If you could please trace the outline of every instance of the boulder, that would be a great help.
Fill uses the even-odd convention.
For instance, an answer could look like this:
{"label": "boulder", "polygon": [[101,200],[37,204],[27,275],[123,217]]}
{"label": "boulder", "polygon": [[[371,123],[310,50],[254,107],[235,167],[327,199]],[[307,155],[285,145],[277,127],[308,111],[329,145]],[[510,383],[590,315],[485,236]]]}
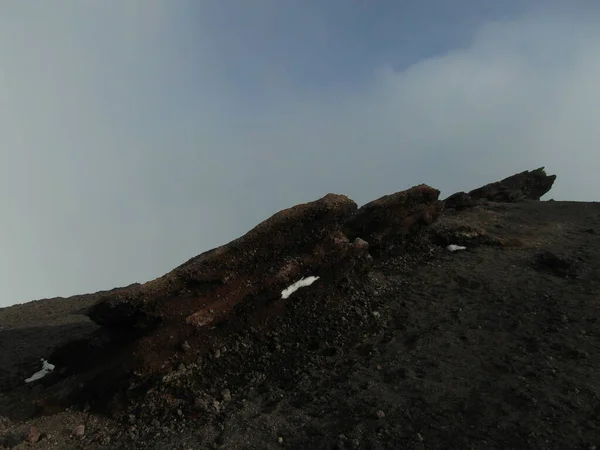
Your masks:
{"label": "boulder", "polygon": [[551,189],[556,178],[556,175],[547,175],[543,167],[534,170],[522,172],[511,176],[500,181],[492,183],[471,191],[468,194],[472,200],[483,199],[496,202],[507,202],[512,203],[524,200],[538,200]]}
{"label": "boulder", "polygon": [[115,331],[142,330],[143,337],[137,353],[144,361],[153,358],[157,361],[175,345],[181,345],[187,338],[190,343],[204,331],[224,320],[240,303],[251,302],[256,309],[279,299],[283,290],[303,277],[316,276],[323,278],[337,277],[359,261],[366,261],[369,257],[367,243],[349,238],[342,232],[343,225],[356,213],[357,205],[346,196],[329,194],[319,200],[283,210],[261,223],[241,238],[193,258],[162,277],[141,285],[119,290],[103,297],[89,310],[88,315],[93,321]]}
{"label": "boulder", "polygon": [[[317,201],[299,205],[282,211],[261,223],[241,238],[195,257],[158,279],[104,296],[90,309],[88,316],[101,326],[118,328],[127,327],[144,328],[155,324],[159,321],[180,320],[198,325],[202,322],[211,322],[223,315],[237,303],[258,292],[272,296],[303,276],[315,274],[340,263],[340,259],[358,251],[341,232],[342,224],[356,212],[357,205],[346,196],[330,194]],[[209,309],[214,311],[207,316]]]}
{"label": "boulder", "polygon": [[473,201],[470,195],[464,192],[458,192],[448,197],[444,201],[444,208],[453,208],[457,210],[463,209],[468,207],[473,206]]}
{"label": "boulder", "polygon": [[423,227],[429,225],[435,221],[443,209],[443,203],[438,200],[440,191],[423,184],[407,190],[384,196],[361,207],[344,228],[345,234],[352,239],[357,238],[363,239],[369,243],[374,255],[380,255],[389,251],[395,253],[404,251],[408,238]]}
{"label": "boulder", "polygon": [[556,178],[556,175],[546,175],[544,168],[542,167],[535,170],[522,172],[511,176],[497,182],[491,183],[473,190],[468,193],[464,192],[458,192],[450,196],[443,201],[445,209],[453,209],[457,211],[488,201],[509,203],[513,203],[525,200],[538,200],[551,189]]}

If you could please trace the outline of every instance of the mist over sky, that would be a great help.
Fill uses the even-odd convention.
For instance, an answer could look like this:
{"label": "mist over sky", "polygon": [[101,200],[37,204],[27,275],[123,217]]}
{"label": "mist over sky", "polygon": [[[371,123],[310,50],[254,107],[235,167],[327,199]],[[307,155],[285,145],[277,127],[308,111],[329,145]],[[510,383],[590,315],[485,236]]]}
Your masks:
{"label": "mist over sky", "polygon": [[204,251],[237,237],[280,209],[321,197],[330,192],[345,194],[360,203],[425,182],[441,190],[443,198],[458,190],[468,190],[523,170],[544,166],[559,177],[547,199],[600,201],[600,81],[600,1],[376,0],[6,0],[0,4],[0,250],[0,307],[40,298],[79,294],[152,279]]}

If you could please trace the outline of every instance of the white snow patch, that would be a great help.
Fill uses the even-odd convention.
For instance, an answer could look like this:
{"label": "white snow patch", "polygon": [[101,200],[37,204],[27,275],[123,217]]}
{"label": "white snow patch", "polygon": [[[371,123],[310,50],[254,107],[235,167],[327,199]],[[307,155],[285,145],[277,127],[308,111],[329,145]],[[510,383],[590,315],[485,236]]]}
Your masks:
{"label": "white snow patch", "polygon": [[457,245],[452,244],[447,246],[447,250],[451,251],[452,252],[463,250],[466,250],[466,247],[462,246],[459,246]]}
{"label": "white snow patch", "polygon": [[41,360],[43,365],[42,369],[35,373],[29,378],[25,379],[25,382],[28,383],[42,378],[46,375],[54,370],[55,366],[44,359],[42,358]]}
{"label": "white snow patch", "polygon": [[281,296],[282,299],[286,299],[293,293],[300,288],[303,287],[309,286],[320,278],[317,276],[311,276],[306,278],[302,278],[282,291]]}

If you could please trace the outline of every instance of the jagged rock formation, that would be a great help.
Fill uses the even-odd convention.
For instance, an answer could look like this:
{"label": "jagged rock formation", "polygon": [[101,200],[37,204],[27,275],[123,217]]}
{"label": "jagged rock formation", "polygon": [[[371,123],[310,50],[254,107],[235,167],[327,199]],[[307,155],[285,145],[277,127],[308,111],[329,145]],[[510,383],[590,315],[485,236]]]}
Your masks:
{"label": "jagged rock formation", "polygon": [[245,298],[260,295],[264,298],[276,298],[283,289],[302,276],[315,274],[322,270],[336,266],[358,250],[341,232],[342,224],[357,210],[357,205],[345,196],[330,194],[319,200],[281,211],[259,225],[242,237],[228,244],[204,253],[188,261],[162,277],[132,289],[127,289],[105,297],[91,309],[89,315],[92,320],[108,328],[139,327],[148,326],[158,320],[168,322],[173,320],[198,327],[204,327],[226,315],[234,306]]}
{"label": "jagged rock formation", "polygon": [[[468,194],[460,193],[443,202],[438,200],[439,191],[424,184],[374,200],[358,208],[355,202],[343,195],[329,194],[319,200],[283,210],[258,225],[245,235],[227,244],[195,257],[158,279],[112,291],[101,297],[89,310],[88,316],[107,331],[109,336],[134,336],[127,370],[148,375],[168,372],[174,366],[198,356],[175,351],[191,341],[200,350],[214,327],[231,317],[234,311],[241,308],[266,309],[281,300],[281,291],[304,276],[319,276],[321,280],[335,283],[357,267],[367,270],[372,257],[387,257],[403,253],[419,231],[432,225],[445,207],[451,207],[454,199],[463,199],[455,207],[481,199],[512,202],[517,200],[538,198],[552,186],[555,176],[547,176],[542,169],[520,173],[472,191]],[[439,245],[492,243],[497,241],[483,230],[452,226],[447,224],[430,229],[432,240]],[[100,342],[116,340],[105,335]]]}
{"label": "jagged rock formation", "polygon": [[413,188],[380,198],[364,205],[357,212],[344,226],[344,232],[350,237],[359,237],[367,241],[371,247],[373,253],[378,254],[388,251],[399,253],[403,251],[408,239],[421,228],[430,225],[437,219],[443,208],[442,202],[438,200],[440,191],[423,184]]}
{"label": "jagged rock formation", "polygon": [[370,259],[369,249],[380,252],[393,246],[396,252],[403,242],[422,227],[431,224],[442,210],[442,203],[438,200],[439,192],[425,184],[372,201],[357,210],[357,204],[343,195],[329,194],[317,201],[300,205],[281,211],[259,225],[242,237],[228,244],[195,257],[162,277],[144,284],[114,292],[104,297],[89,310],[89,318],[108,329],[127,330],[152,328],[153,332],[140,339],[139,348],[135,353],[138,370],[163,371],[173,347],[190,340],[197,340],[205,330],[227,318],[237,306],[251,301],[253,308],[264,307],[279,298],[286,287],[305,276],[316,276],[330,280],[338,280],[357,265],[367,267]]}
{"label": "jagged rock formation", "polygon": [[552,188],[553,184],[556,179],[556,175],[546,175],[544,166],[535,170],[522,172],[511,176],[497,182],[491,183],[479,188],[473,190],[468,193],[460,192],[453,194],[444,201],[446,207],[460,209],[474,205],[479,200],[485,200],[497,202],[516,202],[524,200],[538,200]]}

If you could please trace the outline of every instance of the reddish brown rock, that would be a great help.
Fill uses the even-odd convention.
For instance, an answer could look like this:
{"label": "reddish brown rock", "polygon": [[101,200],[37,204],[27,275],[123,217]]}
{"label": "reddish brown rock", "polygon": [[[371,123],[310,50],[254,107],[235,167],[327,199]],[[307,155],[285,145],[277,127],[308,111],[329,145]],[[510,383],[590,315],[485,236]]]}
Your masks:
{"label": "reddish brown rock", "polygon": [[281,211],[257,226],[241,238],[193,258],[162,277],[144,284],[115,292],[103,298],[91,308],[88,315],[92,320],[110,329],[131,329],[153,327],[153,332],[142,338],[136,353],[146,366],[150,357],[156,362],[173,352],[171,347],[189,338],[190,345],[198,334],[224,319],[241,303],[250,302],[259,307],[281,297],[281,291],[304,276],[334,276],[368,255],[368,246],[360,242],[352,242],[342,231],[342,227],[356,211],[357,205],[346,196],[330,194],[317,201],[300,205]]}
{"label": "reddish brown rock", "polygon": [[468,193],[472,200],[483,199],[496,202],[517,202],[523,200],[538,200],[551,189],[556,178],[556,175],[547,175],[543,167],[534,170],[522,172],[511,176],[500,181],[486,185]]}
{"label": "reddish brown rock", "polygon": [[442,205],[438,198],[440,192],[424,184],[374,201],[357,210],[356,204],[346,196],[330,194],[317,201],[300,205],[281,211],[257,226],[239,239],[195,257],[162,277],[144,284],[133,286],[109,293],[92,307],[88,315],[92,320],[108,329],[119,330],[152,329],[138,339],[132,351],[137,369],[143,367],[151,372],[159,370],[184,342],[201,351],[203,333],[208,333],[211,327],[230,317],[235,308],[243,304],[250,304],[253,309],[265,308],[275,300],[279,301],[283,290],[303,277],[316,276],[322,278],[317,283],[338,279],[357,266],[368,267],[371,245],[380,250],[389,245],[399,250],[408,235],[433,222],[441,211]]}
{"label": "reddish brown rock", "polygon": [[349,237],[365,239],[376,254],[386,250],[402,251],[408,236],[422,228],[434,222],[442,210],[443,204],[438,199],[440,191],[423,184],[407,190],[384,196],[365,205],[358,210],[356,214],[345,226],[345,232]]}
{"label": "reddish brown rock", "polygon": [[183,317],[187,323],[201,326],[211,322],[249,295],[261,292],[272,297],[300,277],[325,269],[334,265],[353,248],[341,231],[342,224],[356,212],[356,204],[345,196],[330,194],[317,201],[300,205],[281,211],[257,226],[241,238],[191,259],[164,276],[144,284],[121,290],[106,296],[90,310],[89,315],[92,320],[107,327],[144,326],[159,321],[179,320]]}

